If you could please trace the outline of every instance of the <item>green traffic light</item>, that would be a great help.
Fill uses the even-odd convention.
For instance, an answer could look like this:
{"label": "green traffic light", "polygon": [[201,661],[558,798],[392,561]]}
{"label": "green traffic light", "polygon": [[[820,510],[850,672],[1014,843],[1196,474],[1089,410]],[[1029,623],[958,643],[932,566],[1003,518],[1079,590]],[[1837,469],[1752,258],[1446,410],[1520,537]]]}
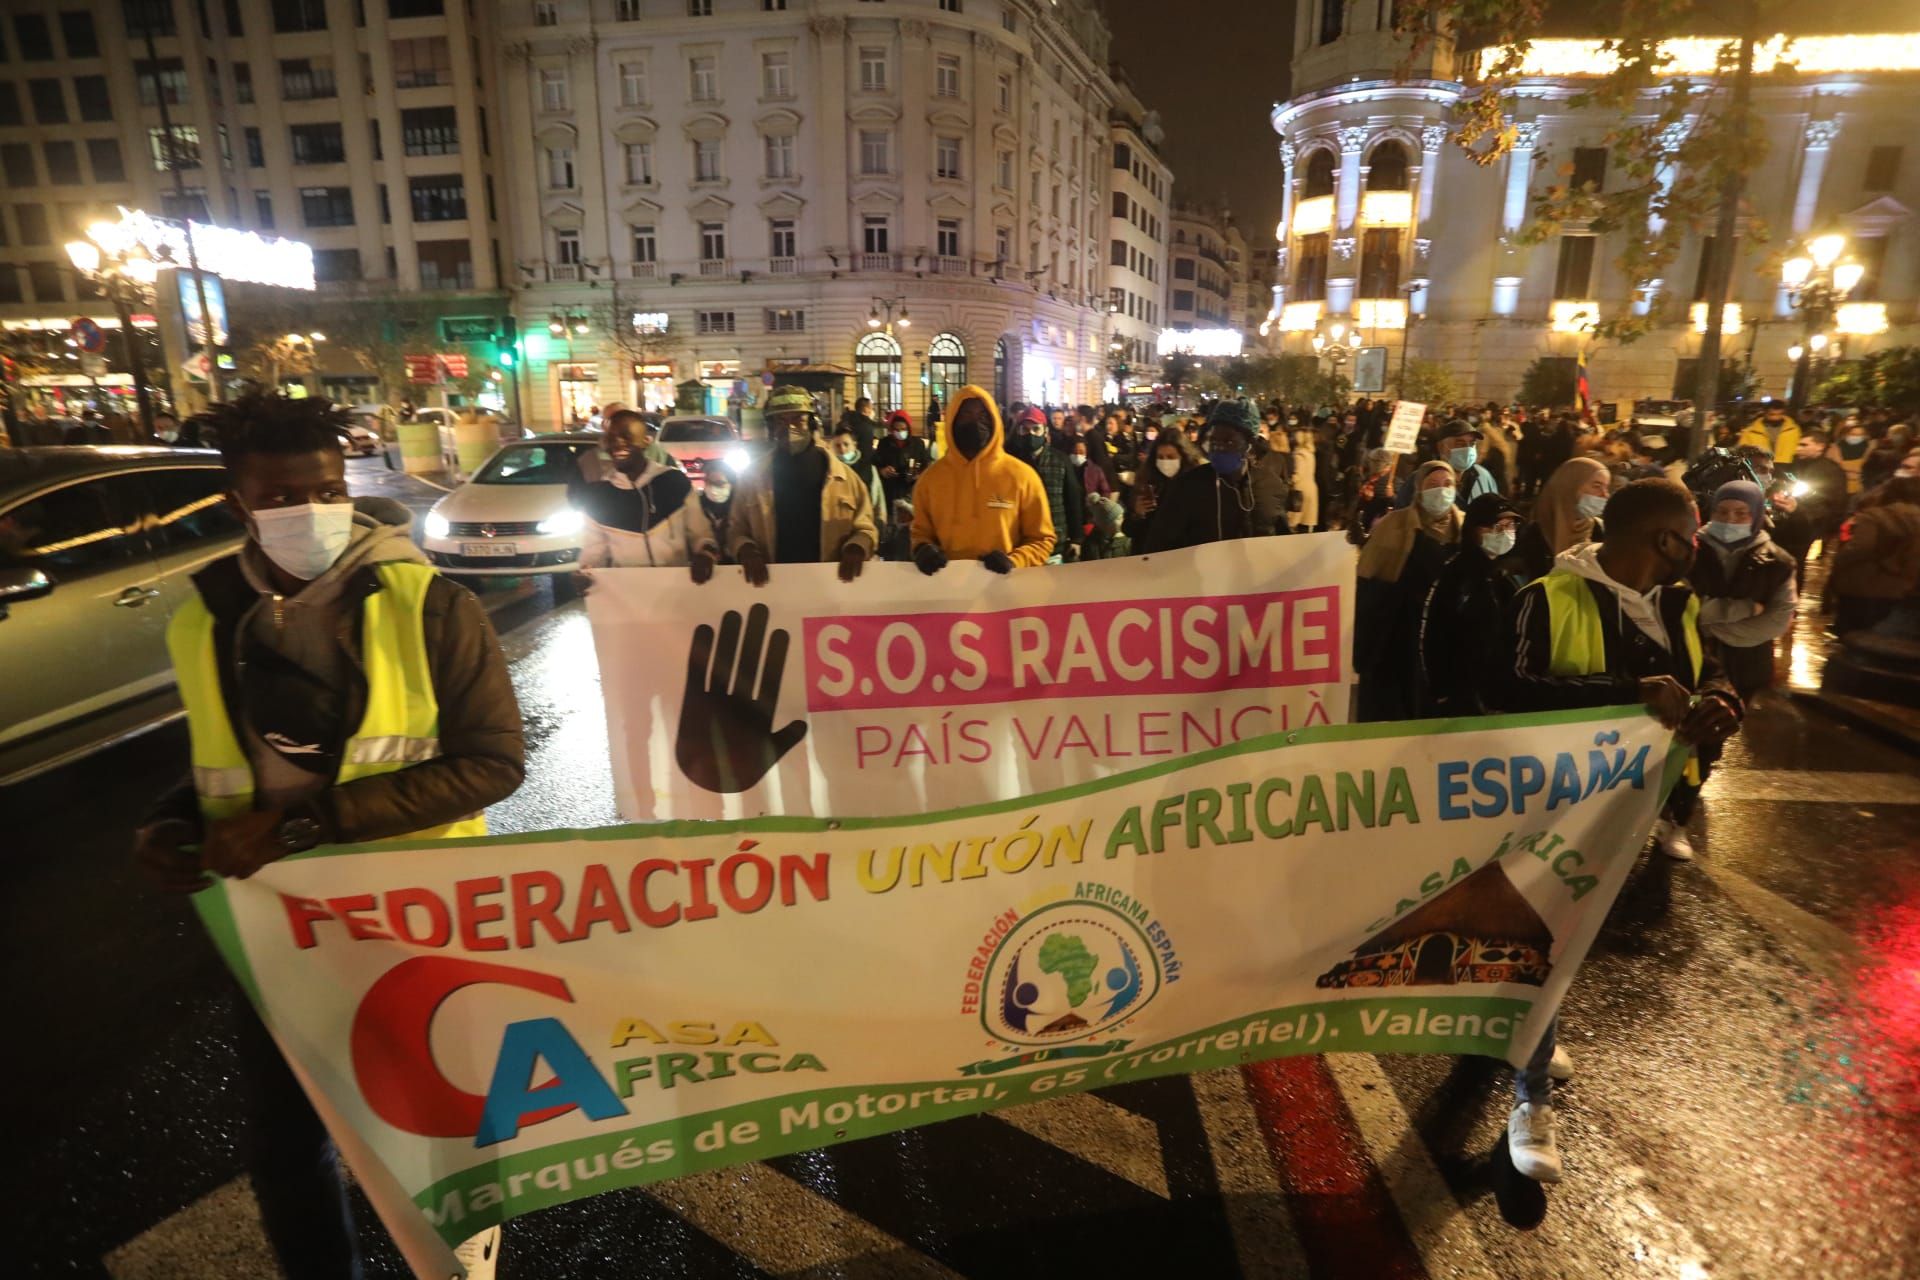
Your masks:
{"label": "green traffic light", "polygon": [[509,368],[513,367],[517,360],[517,354],[512,347],[501,347],[498,352],[497,361],[502,367]]}

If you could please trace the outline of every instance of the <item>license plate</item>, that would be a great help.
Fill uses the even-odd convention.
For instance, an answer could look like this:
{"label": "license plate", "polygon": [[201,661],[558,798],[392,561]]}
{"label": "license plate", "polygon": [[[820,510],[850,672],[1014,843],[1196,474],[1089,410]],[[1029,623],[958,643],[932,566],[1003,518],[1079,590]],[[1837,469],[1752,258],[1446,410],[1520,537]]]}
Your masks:
{"label": "license plate", "polygon": [[513,556],[518,554],[517,544],[510,542],[461,543],[463,556],[475,557]]}

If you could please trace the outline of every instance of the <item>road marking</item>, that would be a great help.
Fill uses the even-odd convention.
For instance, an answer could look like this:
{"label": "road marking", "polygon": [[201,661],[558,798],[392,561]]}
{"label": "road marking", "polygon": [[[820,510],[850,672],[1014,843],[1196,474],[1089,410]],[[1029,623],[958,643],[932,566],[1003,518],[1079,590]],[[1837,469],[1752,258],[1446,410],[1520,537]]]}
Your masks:
{"label": "road marking", "polygon": [[952,1270],[768,1165],[755,1163],[688,1176],[644,1188],[646,1195],[766,1273],[780,1275],[818,1270],[843,1275],[856,1258],[861,1276],[960,1277]]}
{"label": "road marking", "polygon": [[1328,1054],[1326,1064],[1430,1273],[1456,1280],[1498,1280],[1480,1238],[1434,1162],[1375,1057],[1362,1054]]}
{"label": "road marking", "polygon": [[1920,779],[1906,773],[1882,772],[1827,772],[1796,770],[1759,770],[1742,768],[1713,773],[1703,789],[1707,799],[1801,801],[1865,804],[1920,804]]}
{"label": "road marking", "polygon": [[1843,929],[1807,911],[1738,872],[1717,863],[1710,856],[1695,863],[1737,904],[1788,950],[1796,960],[1843,991],[1850,989],[1865,956],[1859,942]]}
{"label": "road marking", "polygon": [[1199,1073],[1191,1081],[1200,1119],[1210,1147],[1225,1214],[1240,1264],[1240,1275],[1248,1280],[1283,1280],[1308,1274],[1308,1262],[1294,1228],[1288,1203],[1262,1139],[1259,1122],[1248,1096],[1246,1079],[1237,1068]]}
{"label": "road marking", "polygon": [[1087,1092],[992,1112],[992,1118],[1016,1128],[1167,1200],[1171,1199],[1158,1127],[1150,1120]]}
{"label": "road marking", "polygon": [[264,1233],[248,1179],[244,1175],[225,1184],[107,1254],[101,1262],[113,1280],[215,1280],[236,1276],[276,1276],[280,1271]]}

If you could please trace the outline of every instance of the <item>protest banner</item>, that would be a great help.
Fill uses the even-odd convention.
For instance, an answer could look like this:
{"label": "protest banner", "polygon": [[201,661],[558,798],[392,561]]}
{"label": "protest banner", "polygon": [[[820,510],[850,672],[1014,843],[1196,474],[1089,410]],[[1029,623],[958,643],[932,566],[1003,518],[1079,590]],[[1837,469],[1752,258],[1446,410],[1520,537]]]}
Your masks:
{"label": "protest banner", "polygon": [[856,584],[840,584],[831,565],[775,565],[769,587],[752,589],[735,568],[698,587],[680,570],[598,569],[588,600],[608,714],[617,804],[627,818],[732,818],[774,814],[873,816],[948,808],[1055,789],[1270,733],[1346,720],[1355,551],[1339,533],[1239,540],[1158,556],[1087,562],[1068,574],[1020,571],[1000,576],[975,563],[956,563],[930,578],[908,564],[869,564]]}
{"label": "protest banner", "polygon": [[204,919],[408,1255],[527,1212],[593,1194],[1102,1086],[1295,1054],[1337,1051],[1487,1055],[1525,1061],[1640,851],[1680,754],[1640,707],[1449,722],[1316,727],[1242,743],[1041,794],[926,815],[847,820],[790,817],[314,850],[196,895]]}
{"label": "protest banner", "polygon": [[1383,446],[1387,451],[1399,454],[1414,453],[1418,440],[1418,430],[1424,419],[1427,405],[1420,403],[1403,400],[1396,403],[1385,434]]}

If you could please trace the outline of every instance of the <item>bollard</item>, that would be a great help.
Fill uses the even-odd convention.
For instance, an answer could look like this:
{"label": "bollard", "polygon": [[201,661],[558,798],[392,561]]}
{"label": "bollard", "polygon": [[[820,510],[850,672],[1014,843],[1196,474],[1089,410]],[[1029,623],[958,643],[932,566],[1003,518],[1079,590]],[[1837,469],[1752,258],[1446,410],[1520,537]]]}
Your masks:
{"label": "bollard", "polygon": [[439,428],[432,422],[410,422],[400,424],[397,429],[403,468],[407,474],[434,474],[444,469],[441,451]]}

